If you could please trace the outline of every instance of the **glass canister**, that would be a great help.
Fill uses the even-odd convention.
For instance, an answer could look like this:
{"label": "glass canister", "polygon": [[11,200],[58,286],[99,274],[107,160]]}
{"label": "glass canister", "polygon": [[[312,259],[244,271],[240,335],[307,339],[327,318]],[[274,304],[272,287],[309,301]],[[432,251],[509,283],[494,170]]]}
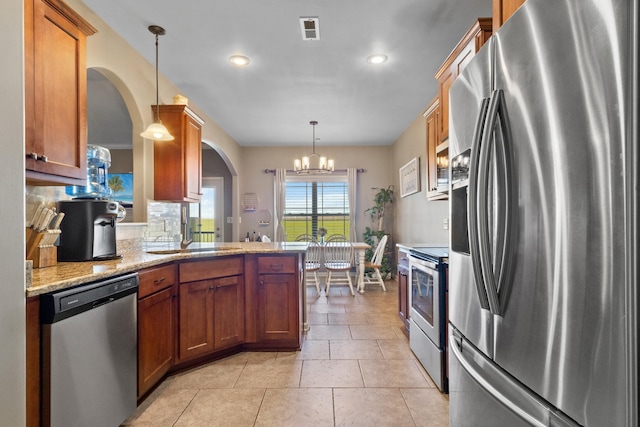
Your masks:
{"label": "glass canister", "polygon": [[87,145],[87,186],[67,186],[65,190],[66,194],[76,198],[107,198],[112,194],[108,184],[108,169],[111,164],[111,158],[109,150],[107,148],[95,145]]}

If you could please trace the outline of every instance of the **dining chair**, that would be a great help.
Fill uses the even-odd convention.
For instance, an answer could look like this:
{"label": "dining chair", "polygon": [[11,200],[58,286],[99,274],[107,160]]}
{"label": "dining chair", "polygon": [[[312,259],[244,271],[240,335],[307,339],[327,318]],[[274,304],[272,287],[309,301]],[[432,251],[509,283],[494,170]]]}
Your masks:
{"label": "dining chair", "polygon": [[380,240],[372,256],[371,260],[365,261],[364,266],[365,269],[373,269],[371,276],[367,275],[364,276],[364,281],[362,287],[363,288],[359,290],[360,294],[364,292],[364,288],[366,284],[371,284],[375,283],[380,285],[386,293],[386,288],[381,274],[379,269],[382,265],[382,258],[383,258],[388,236],[384,235]]}
{"label": "dining chair", "polygon": [[315,241],[311,241],[307,247],[305,259],[305,285],[314,284],[317,290],[318,294],[320,294],[320,282],[317,273],[320,269],[322,264],[322,258],[323,248]]}
{"label": "dining chair", "polygon": [[[347,283],[349,287],[352,296],[355,295],[350,273],[352,265],[354,250],[352,243],[347,240],[343,241],[334,240],[327,242],[324,246],[324,266],[327,272],[326,285],[326,294],[329,295],[330,287],[332,283]],[[345,277],[341,279],[340,274],[344,274]]]}
{"label": "dining chair", "polygon": [[297,236],[295,240],[297,242],[317,242],[317,240],[313,235],[309,234],[301,234]]}
{"label": "dining chair", "polygon": [[335,234],[328,236],[325,240],[325,242],[329,242],[336,241],[340,242],[349,241],[349,240],[345,235],[341,234]]}

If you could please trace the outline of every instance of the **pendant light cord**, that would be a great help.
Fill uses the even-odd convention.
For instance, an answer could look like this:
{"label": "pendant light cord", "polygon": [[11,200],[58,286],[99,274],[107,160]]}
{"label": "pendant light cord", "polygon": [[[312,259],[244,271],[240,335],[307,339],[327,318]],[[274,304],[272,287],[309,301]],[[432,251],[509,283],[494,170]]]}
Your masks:
{"label": "pendant light cord", "polygon": [[158,41],[159,35],[157,31],[155,34],[156,62],[155,66],[156,80],[156,122],[160,124],[159,113],[159,88],[158,67],[159,67],[158,56],[159,49],[158,48]]}

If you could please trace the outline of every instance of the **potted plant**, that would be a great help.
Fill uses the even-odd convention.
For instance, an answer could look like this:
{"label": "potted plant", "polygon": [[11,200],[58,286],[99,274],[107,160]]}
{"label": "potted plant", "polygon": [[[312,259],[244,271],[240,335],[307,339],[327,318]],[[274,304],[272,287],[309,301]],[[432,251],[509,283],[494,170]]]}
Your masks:
{"label": "potted plant", "polygon": [[[365,213],[369,213],[372,223],[376,225],[376,230],[370,227],[366,227],[363,237],[364,241],[372,247],[366,251],[366,259],[371,259],[373,252],[383,235],[390,235],[384,229],[384,222],[385,216],[393,202],[393,184],[386,188],[374,187],[372,189],[375,193],[373,198],[374,206],[366,210]],[[391,272],[391,262],[385,250],[380,271],[384,279],[390,278]]]}

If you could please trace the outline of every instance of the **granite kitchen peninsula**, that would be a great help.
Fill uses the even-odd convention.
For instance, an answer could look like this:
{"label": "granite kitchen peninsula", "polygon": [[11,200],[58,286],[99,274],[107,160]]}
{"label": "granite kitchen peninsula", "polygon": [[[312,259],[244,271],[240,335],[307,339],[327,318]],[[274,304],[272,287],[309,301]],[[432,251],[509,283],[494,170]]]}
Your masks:
{"label": "granite kitchen peninsula", "polygon": [[137,394],[139,401],[169,373],[245,350],[300,350],[305,327],[304,256],[307,243],[274,242],[270,243],[236,243],[192,244],[186,250],[172,247],[146,247],[121,245],[122,259],[94,262],[61,262],[54,266],[33,270],[31,280],[27,285],[27,355],[29,362],[28,388],[30,398],[39,399],[42,380],[47,370],[40,371],[42,346],[40,302],[43,295],[135,272],[139,279],[137,302],[138,379]]}

